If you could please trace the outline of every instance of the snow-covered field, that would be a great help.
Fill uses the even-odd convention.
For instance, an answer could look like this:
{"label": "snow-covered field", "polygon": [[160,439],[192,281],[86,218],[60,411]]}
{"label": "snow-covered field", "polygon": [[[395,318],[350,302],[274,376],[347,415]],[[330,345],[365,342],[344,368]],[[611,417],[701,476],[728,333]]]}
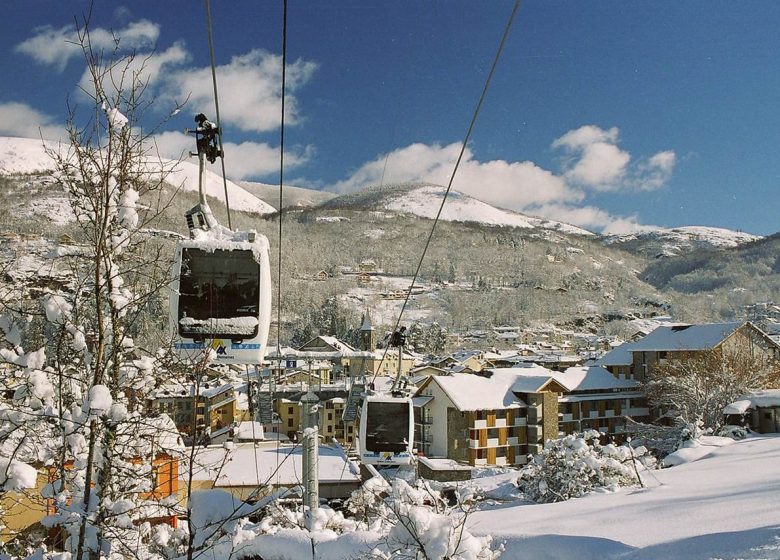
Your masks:
{"label": "snow-covered field", "polygon": [[722,447],[713,447],[711,453],[695,461],[659,471],[643,471],[642,476],[646,488],[628,489],[615,493],[599,493],[557,504],[533,504],[518,502],[484,506],[469,518],[468,527],[473,534],[488,534],[505,543],[505,551],[500,558],[508,560],[618,559],[625,560],[698,559],[780,559],[780,436],[759,436]]}

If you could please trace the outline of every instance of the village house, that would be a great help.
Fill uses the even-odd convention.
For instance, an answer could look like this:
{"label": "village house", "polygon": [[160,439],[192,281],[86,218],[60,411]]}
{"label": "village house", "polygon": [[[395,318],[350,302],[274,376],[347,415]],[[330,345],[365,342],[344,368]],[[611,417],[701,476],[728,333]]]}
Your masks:
{"label": "village house", "polygon": [[151,408],[159,413],[166,413],[172,418],[181,433],[191,437],[193,433],[193,407],[194,409],[194,419],[199,433],[212,435],[228,428],[235,423],[250,419],[246,406],[241,406],[239,395],[234,384],[217,380],[210,380],[197,385],[198,394],[195,398],[196,387],[194,383],[184,384],[170,383],[159,388],[153,392],[150,401]]}
{"label": "village house", "polygon": [[538,453],[547,439],[554,439],[564,434],[587,429],[596,429],[609,436],[622,434],[625,426],[623,416],[629,413],[644,418],[649,413],[635,381],[617,379],[601,367],[574,367],[560,373],[535,364],[517,367],[492,369],[479,374],[456,373],[448,376],[431,376],[421,384],[413,399],[415,410],[415,442],[418,452],[429,457],[451,459],[474,466],[485,465],[514,465],[526,463],[528,454]]}
{"label": "village house", "polygon": [[780,390],[772,389],[768,390],[760,390],[748,395],[737,401],[728,405],[724,408],[723,413],[728,424],[744,426],[758,433],[780,433]]}
{"label": "village house", "polygon": [[665,326],[659,327],[646,336],[632,343],[629,350],[632,356],[631,371],[633,378],[641,382],[645,380],[655,367],[669,360],[680,359],[711,351],[736,354],[743,353],[761,361],[776,360],[780,357],[780,346],[767,335],[750,322],[731,322],[724,323]]}
{"label": "village house", "polygon": [[[343,397],[339,396],[326,399],[319,403],[319,432],[324,441],[336,440],[346,447],[354,447],[355,437],[355,427],[354,422],[344,422],[342,418],[346,401],[347,391],[343,391]],[[290,440],[298,440],[301,427],[301,419],[302,409],[299,401],[286,398],[277,398],[276,403],[276,409],[281,425],[280,432],[287,435]]]}
{"label": "village house", "polygon": [[355,348],[333,336],[320,335],[308,341],[297,349],[302,352],[318,352],[332,354],[327,358],[332,365],[330,376],[332,381],[335,381],[349,375],[351,371],[351,362],[356,359],[350,355],[356,352]]}

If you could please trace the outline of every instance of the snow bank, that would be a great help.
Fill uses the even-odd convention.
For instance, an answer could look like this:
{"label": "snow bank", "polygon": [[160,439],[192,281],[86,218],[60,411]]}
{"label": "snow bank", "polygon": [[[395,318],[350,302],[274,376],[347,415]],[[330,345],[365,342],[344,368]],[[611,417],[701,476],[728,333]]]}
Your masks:
{"label": "snow bank", "polygon": [[[750,438],[712,449],[709,458],[680,467],[650,472],[639,468],[646,488],[615,493],[597,493],[575,500],[551,504],[532,504],[520,502],[513,505],[484,505],[468,519],[468,527],[474,534],[492,534],[497,542],[504,541],[506,549],[501,559],[537,558],[558,559],[578,558],[666,560],[674,558],[766,559],[780,557],[780,509],[776,508],[780,497],[780,472],[777,468],[777,458],[780,453],[780,436]],[[535,550],[545,551],[540,555],[533,554]]]}
{"label": "snow bank", "polygon": [[675,466],[699,460],[708,455],[717,448],[733,444],[735,440],[727,437],[711,436],[702,436],[696,440],[686,441],[682,448],[664,457],[662,463],[664,467],[668,467]]}

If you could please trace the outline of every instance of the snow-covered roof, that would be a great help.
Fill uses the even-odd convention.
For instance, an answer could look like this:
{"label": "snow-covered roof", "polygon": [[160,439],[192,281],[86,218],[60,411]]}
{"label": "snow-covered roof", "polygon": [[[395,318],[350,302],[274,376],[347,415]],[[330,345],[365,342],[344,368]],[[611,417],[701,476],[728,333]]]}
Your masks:
{"label": "snow-covered roof", "polygon": [[750,399],[743,399],[731,403],[724,407],[723,411],[723,415],[743,414],[751,408],[753,404]]}
{"label": "snow-covered roof", "polygon": [[518,392],[533,392],[550,380],[552,372],[546,368],[536,365],[532,365],[528,367],[510,368],[501,368],[490,370],[490,377],[472,374],[453,374],[449,376],[436,376],[430,378],[432,383],[437,383],[458,409],[462,411],[487,410],[524,407],[526,405],[513,393]]}
{"label": "snow-covered roof", "polygon": [[[156,398],[193,397],[195,392],[195,386],[193,383],[183,384],[175,381],[166,384],[156,389],[152,393],[152,398]],[[199,388],[199,395],[210,399],[221,394],[234,390],[233,384],[213,381],[202,383]]]}
{"label": "snow-covered roof", "polygon": [[659,327],[643,338],[633,343],[632,351],[685,351],[706,350],[714,348],[726,338],[739,328],[744,323],[738,322],[689,325],[663,326]]}
{"label": "snow-covered roof", "polygon": [[633,389],[639,386],[638,382],[634,380],[622,379],[618,378],[602,367],[596,366],[569,367],[563,372],[552,372],[552,377],[571,392],[599,390],[624,389]]}
{"label": "snow-covered roof", "polygon": [[554,378],[550,375],[546,374],[544,375],[530,375],[526,376],[524,375],[518,376],[513,385],[511,390],[515,393],[535,393],[540,391]]}
{"label": "snow-covered roof", "polygon": [[751,409],[769,407],[780,407],[780,390],[776,389],[760,390],[746,396],[739,400],[729,404],[723,410],[723,414],[742,414]]}
{"label": "snow-covered roof", "polygon": [[433,400],[433,396],[416,396],[412,398],[412,402],[414,407],[419,407],[423,406],[432,400]]}
{"label": "snow-covered roof", "polygon": [[260,441],[264,439],[264,431],[262,423],[254,421],[244,421],[239,423],[235,430],[235,435],[237,439],[241,440]]}
{"label": "snow-covered roof", "polygon": [[458,463],[457,461],[451,459],[441,458],[432,458],[421,456],[417,459],[419,463],[426,465],[430,469],[436,471],[471,471],[472,467]]}
{"label": "snow-covered roof", "polygon": [[[215,446],[198,450],[195,460],[196,466],[193,475],[195,480],[214,480],[216,487],[252,486],[267,484],[286,486],[302,484],[302,450],[300,446],[280,446],[276,443],[260,444],[234,444],[229,450],[222,446]],[[321,483],[346,482],[358,482],[360,478],[359,469],[355,464],[349,461],[340,448],[324,445],[319,445],[319,478]]]}
{"label": "snow-covered roof", "polygon": [[632,364],[633,360],[632,352],[637,342],[626,342],[614,348],[595,361],[595,365],[600,366],[627,366]]}

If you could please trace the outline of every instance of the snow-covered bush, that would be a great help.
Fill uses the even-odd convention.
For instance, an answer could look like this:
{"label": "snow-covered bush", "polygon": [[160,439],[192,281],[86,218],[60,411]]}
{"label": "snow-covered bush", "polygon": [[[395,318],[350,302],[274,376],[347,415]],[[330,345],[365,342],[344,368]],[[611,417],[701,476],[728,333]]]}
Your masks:
{"label": "snow-covered bush", "polygon": [[612,444],[600,445],[599,440],[599,432],[591,430],[581,434],[569,435],[559,439],[547,441],[542,452],[532,458],[530,463],[523,468],[519,481],[520,488],[528,499],[542,503],[557,502],[580,497],[598,488],[612,489],[639,484],[635,460],[646,452],[642,449],[633,449],[626,445],[618,446]]}
{"label": "snow-covered bush", "polygon": [[681,417],[677,417],[671,425],[641,423],[628,419],[627,424],[627,431],[631,434],[634,441],[642,444],[656,458],[660,460],[686,445],[688,441],[696,440],[703,435],[710,434],[710,430],[704,430],[701,420],[695,420],[690,423],[684,421]]}
{"label": "snow-covered bush", "polygon": [[740,440],[744,439],[748,436],[749,432],[748,428],[743,426],[733,425],[725,425],[718,430],[716,434],[718,436],[731,438],[735,440]]}

